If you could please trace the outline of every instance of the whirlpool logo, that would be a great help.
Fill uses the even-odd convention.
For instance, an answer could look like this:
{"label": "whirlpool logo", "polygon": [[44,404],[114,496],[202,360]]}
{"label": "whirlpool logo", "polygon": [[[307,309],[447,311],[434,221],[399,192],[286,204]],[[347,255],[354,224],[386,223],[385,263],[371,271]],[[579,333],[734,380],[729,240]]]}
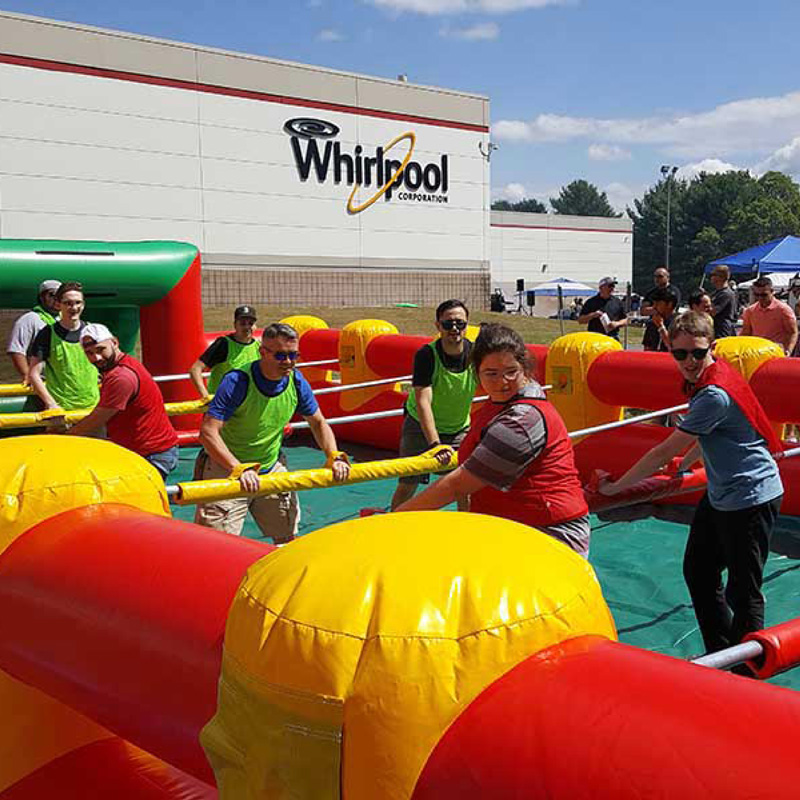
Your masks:
{"label": "whirlpool logo", "polygon": [[[343,152],[341,144],[336,138],[341,130],[334,124],[320,119],[304,118],[292,118],[285,123],[284,130],[289,135],[295,164],[301,181],[307,181],[313,171],[319,183],[325,183],[331,176],[335,184],[343,183],[353,187],[347,201],[347,213],[356,214],[368,208],[382,197],[388,202],[396,195],[399,200],[439,204],[448,202],[448,156],[443,153],[438,164],[433,162],[424,165],[412,159],[416,143],[416,134],[409,131],[400,134],[384,145],[376,148],[372,156],[366,156],[361,145],[356,145],[351,152]],[[356,203],[356,194],[362,188],[375,187],[368,200]]]}

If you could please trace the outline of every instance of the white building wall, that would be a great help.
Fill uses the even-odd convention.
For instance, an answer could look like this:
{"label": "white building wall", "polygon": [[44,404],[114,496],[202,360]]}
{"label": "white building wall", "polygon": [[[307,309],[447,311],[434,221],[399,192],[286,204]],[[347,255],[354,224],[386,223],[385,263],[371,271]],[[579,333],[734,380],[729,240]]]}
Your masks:
{"label": "white building wall", "polygon": [[[514,293],[517,278],[524,278],[527,289],[562,276],[595,287],[602,276],[612,275],[623,285],[632,279],[632,251],[633,233],[631,220],[623,218],[574,217],[558,215],[511,212],[491,212],[491,264],[492,286],[502,288],[509,297]],[[552,310],[543,303],[541,313]]]}

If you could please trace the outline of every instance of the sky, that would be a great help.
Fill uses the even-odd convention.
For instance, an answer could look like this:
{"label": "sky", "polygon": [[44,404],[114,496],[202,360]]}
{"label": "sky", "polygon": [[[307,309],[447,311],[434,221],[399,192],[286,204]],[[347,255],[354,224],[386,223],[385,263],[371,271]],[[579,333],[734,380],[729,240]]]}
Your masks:
{"label": "sky", "polygon": [[797,43],[800,18],[799,0],[416,0],[124,0],[4,0],[2,9],[383,77],[406,74],[410,82],[484,94],[490,97],[491,141],[498,146],[491,161],[492,199],[535,197],[545,202],[570,181],[583,178],[606,192],[612,205],[621,211],[659,179],[661,165],[678,166],[678,178],[731,169],[749,169],[755,176],[774,168],[800,179],[800,51]]}

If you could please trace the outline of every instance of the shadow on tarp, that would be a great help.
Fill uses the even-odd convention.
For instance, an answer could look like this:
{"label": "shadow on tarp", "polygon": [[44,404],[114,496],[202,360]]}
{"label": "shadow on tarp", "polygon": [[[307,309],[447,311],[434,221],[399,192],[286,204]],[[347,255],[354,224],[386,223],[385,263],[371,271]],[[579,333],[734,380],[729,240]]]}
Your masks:
{"label": "shadow on tarp", "polygon": [[[594,566],[617,625],[621,641],[680,658],[690,658],[703,653],[703,647],[682,575],[682,561],[692,507],[647,505],[605,512],[600,516],[592,515],[592,540],[590,560]],[[800,519],[781,517],[773,539],[773,548],[765,570],[764,592],[767,598],[767,624],[771,625],[797,616],[800,605],[800,529]],[[387,507],[396,485],[394,478],[344,487],[307,491],[300,494],[302,512],[301,535],[344,520],[357,518],[362,507]],[[292,470],[319,467],[323,461],[322,454],[312,446],[308,434],[296,434],[286,441],[285,454],[288,468]],[[182,448],[178,469],[169,477],[172,483],[190,479],[198,448]],[[366,461],[392,457],[397,454],[348,444],[345,448],[354,460]],[[770,682],[800,690],[800,673],[800,668],[775,678]],[[248,515],[243,534],[256,540],[263,537]],[[194,512],[192,507],[172,507],[175,518],[191,520]]]}

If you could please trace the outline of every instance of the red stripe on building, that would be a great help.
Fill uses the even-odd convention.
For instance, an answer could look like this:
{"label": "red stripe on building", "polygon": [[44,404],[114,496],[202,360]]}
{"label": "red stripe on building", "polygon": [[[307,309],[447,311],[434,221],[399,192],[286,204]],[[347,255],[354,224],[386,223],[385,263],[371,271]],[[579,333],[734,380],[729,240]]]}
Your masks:
{"label": "red stripe on building", "polygon": [[366,108],[359,108],[346,105],[273,94],[256,91],[143,74],[0,53],[0,62],[14,65],[60,72],[72,73],[125,81],[248,99],[263,102],[269,102],[395,120],[485,133],[489,132],[489,127],[454,121],[430,118]]}

